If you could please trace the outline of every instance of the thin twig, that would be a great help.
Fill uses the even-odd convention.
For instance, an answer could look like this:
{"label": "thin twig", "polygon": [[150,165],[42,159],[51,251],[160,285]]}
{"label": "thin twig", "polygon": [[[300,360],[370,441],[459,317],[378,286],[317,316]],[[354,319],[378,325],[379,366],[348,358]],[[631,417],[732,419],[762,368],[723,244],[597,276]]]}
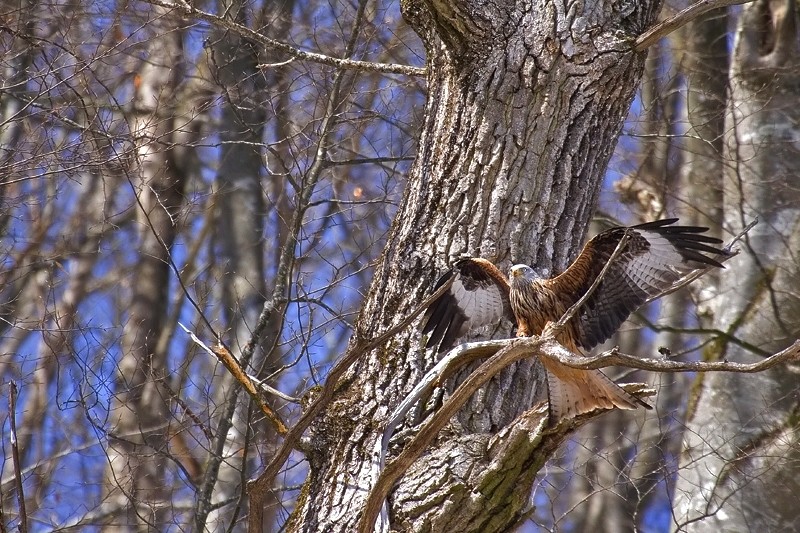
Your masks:
{"label": "thin twig", "polygon": [[257,378],[257,377],[250,374],[246,374],[249,379],[261,389],[264,393],[272,395],[290,403],[299,404],[301,403],[300,399],[286,394],[281,391],[270,386],[263,380]]}
{"label": "thin twig", "polygon": [[27,533],[28,529],[28,519],[26,510],[23,483],[17,437],[15,409],[16,411],[17,386],[15,382],[11,381],[9,385],[9,406],[10,434],[12,457],[19,511],[19,523],[18,528],[21,533]]}
{"label": "thin twig", "polygon": [[724,341],[738,346],[752,353],[761,357],[767,357],[771,354],[755,345],[737,337],[728,332],[715,328],[701,328],[676,327],[665,325],[661,325],[654,323],[642,314],[636,313],[637,321],[642,322],[645,327],[655,332],[665,332],[692,335],[706,335],[711,336],[709,340],[714,340],[715,337]]}
{"label": "thin twig", "polygon": [[178,322],[179,326],[188,334],[193,341],[205,351],[218,359],[238,382],[243,386],[246,391],[256,403],[267,418],[272,423],[276,430],[281,435],[285,435],[288,431],[287,427],[278,414],[269,406],[262,399],[249,375],[243,371],[239,364],[226,348],[222,344],[218,345],[213,348],[209,347],[182,323]]}
{"label": "thin twig", "polygon": [[555,337],[565,326],[568,321],[574,316],[578,309],[586,303],[603,280],[607,272],[624,250],[631,238],[630,229],[625,229],[622,237],[604,266],[589,288],[581,297],[581,298],[570,307],[557,322],[548,324],[542,333],[542,336],[546,336],[551,335]]}
{"label": "thin twig", "polygon": [[637,52],[642,52],[654,44],[662,38],[699,17],[705,13],[714,9],[747,3],[753,0],[700,0],[667,19],[653,26],[639,36],[635,41],[634,50]]}
{"label": "thin twig", "polygon": [[739,252],[733,250],[733,246],[739,241],[744,238],[747,234],[759,221],[758,217],[756,217],[751,221],[722,249],[733,256]]}

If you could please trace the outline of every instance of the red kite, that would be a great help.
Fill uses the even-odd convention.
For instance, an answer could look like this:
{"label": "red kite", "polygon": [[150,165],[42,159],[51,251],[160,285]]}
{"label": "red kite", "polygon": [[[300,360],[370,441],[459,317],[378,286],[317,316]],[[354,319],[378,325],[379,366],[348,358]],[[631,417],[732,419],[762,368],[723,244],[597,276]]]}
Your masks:
{"label": "red kite", "polygon": [[[503,316],[517,323],[517,336],[540,335],[548,322],[555,322],[586,293],[611,257],[626,232],[630,238],[595,290],[567,323],[557,341],[578,355],[607,340],[630,315],[643,304],[661,296],[692,271],[712,267],[722,267],[721,263],[704,253],[726,258],[730,253],[714,247],[720,240],[703,234],[709,228],[673,225],[679,219],[673,218],[627,227],[614,227],[597,235],[587,243],[575,261],[561,275],[548,279],[540,278],[532,267],[518,264],[511,267],[509,280],[493,263],[481,258],[462,258],[437,282],[436,289],[454,278],[449,290],[432,303],[426,312],[423,334],[430,334],[426,346],[443,352],[453,347],[458,339],[473,329],[498,322]],[[639,405],[649,406],[623,390],[598,370],[582,370],[570,368],[553,361],[541,360],[547,372],[551,415],[556,418],[571,417],[600,408],[634,409]]]}

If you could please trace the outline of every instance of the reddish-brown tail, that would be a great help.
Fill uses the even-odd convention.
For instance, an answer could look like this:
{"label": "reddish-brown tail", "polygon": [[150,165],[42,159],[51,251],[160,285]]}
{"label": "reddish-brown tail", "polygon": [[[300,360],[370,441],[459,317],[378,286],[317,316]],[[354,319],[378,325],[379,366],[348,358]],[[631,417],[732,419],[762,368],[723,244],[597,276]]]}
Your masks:
{"label": "reddish-brown tail", "polygon": [[649,408],[650,406],[629,394],[598,370],[581,370],[569,368],[551,361],[546,364],[549,391],[550,413],[551,421],[556,422],[563,418],[573,418],[581,414],[600,409],[611,409],[615,408],[631,410],[641,406]]}

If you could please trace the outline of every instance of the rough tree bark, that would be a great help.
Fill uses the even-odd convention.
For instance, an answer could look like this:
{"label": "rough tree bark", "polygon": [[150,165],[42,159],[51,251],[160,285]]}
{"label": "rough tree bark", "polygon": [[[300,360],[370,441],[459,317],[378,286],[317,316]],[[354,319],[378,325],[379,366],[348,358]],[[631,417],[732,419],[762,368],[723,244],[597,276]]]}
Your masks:
{"label": "rough tree bark", "polygon": [[[404,15],[426,42],[429,95],[419,151],[385,251],[356,326],[355,340],[374,337],[408,314],[423,297],[439,272],[454,258],[465,253],[491,258],[505,268],[513,262],[535,263],[543,273],[564,268],[582,240],[606,166],[641,74],[644,55],[632,52],[632,40],[655,20],[659,2],[620,4],[593,2],[572,6],[568,12],[554,4],[405,1]],[[467,412],[406,475],[391,500],[392,526],[404,530],[445,530],[486,531],[505,530],[519,522],[527,509],[532,479],[560,439],[542,439],[542,415],[527,410],[544,392],[534,364],[530,361],[502,372],[468,407]],[[311,429],[304,444],[311,471],[288,529],[295,531],[352,531],[371,486],[371,443],[382,430],[382,420],[433,362],[419,349],[417,332],[411,328],[359,361],[341,382],[336,399]]]}
{"label": "rough tree bark", "polygon": [[[800,301],[796,290],[800,276],[796,254],[800,244],[800,200],[796,180],[800,172],[800,108],[800,38],[796,6],[793,0],[761,0],[745,8],[739,23],[731,69],[731,90],[726,126],[726,151],[729,164],[724,185],[724,225],[735,231],[758,215],[761,221],[748,238],[746,250],[731,262],[737,277],[722,276],[719,303],[715,316],[716,326],[767,351],[783,348],[800,335]],[[798,485],[797,380],[794,372],[783,369],[746,377],[734,374],[704,375],[695,388],[697,397],[689,414],[674,502],[674,529],[681,531],[786,531],[795,529],[800,516],[797,504]],[[706,354],[713,359],[751,362],[763,356],[721,341]]]}

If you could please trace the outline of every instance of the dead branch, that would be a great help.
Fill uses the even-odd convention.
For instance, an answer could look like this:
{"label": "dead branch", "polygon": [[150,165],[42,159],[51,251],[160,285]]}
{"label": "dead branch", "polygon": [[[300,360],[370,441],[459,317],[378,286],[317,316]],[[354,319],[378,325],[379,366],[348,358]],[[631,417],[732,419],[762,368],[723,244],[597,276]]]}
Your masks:
{"label": "dead branch", "polygon": [[699,17],[705,13],[714,9],[747,3],[753,0],[700,0],[671,17],[653,26],[638,37],[635,42],[634,49],[637,53],[644,51],[654,44],[659,40]]}
{"label": "dead branch", "polygon": [[286,394],[279,390],[274,388],[267,384],[265,380],[260,379],[253,375],[248,373],[247,376],[250,380],[260,388],[263,393],[275,396],[287,402],[297,404],[301,403],[301,399]]}
{"label": "dead branch", "polygon": [[390,74],[398,74],[410,76],[425,76],[426,69],[407,65],[398,65],[338,58],[314,52],[305,51],[282,42],[269,38],[262,34],[232,20],[196,8],[194,4],[183,0],[172,2],[157,0],[146,0],[150,4],[172,10],[176,10],[182,13],[210,23],[218,27],[228,30],[271,49],[279,51],[291,56],[290,60],[280,63],[259,65],[259,68],[268,68],[288,63],[296,59],[310,61],[343,69]]}
{"label": "dead branch", "polygon": [[280,417],[270,406],[265,403],[249,375],[244,371],[236,360],[224,346],[220,344],[212,348],[203,343],[195,334],[179,322],[180,327],[186,332],[195,343],[205,351],[218,359],[238,382],[242,385],[245,390],[256,403],[267,418],[272,423],[276,430],[281,435],[286,435],[288,431],[287,427]]}

